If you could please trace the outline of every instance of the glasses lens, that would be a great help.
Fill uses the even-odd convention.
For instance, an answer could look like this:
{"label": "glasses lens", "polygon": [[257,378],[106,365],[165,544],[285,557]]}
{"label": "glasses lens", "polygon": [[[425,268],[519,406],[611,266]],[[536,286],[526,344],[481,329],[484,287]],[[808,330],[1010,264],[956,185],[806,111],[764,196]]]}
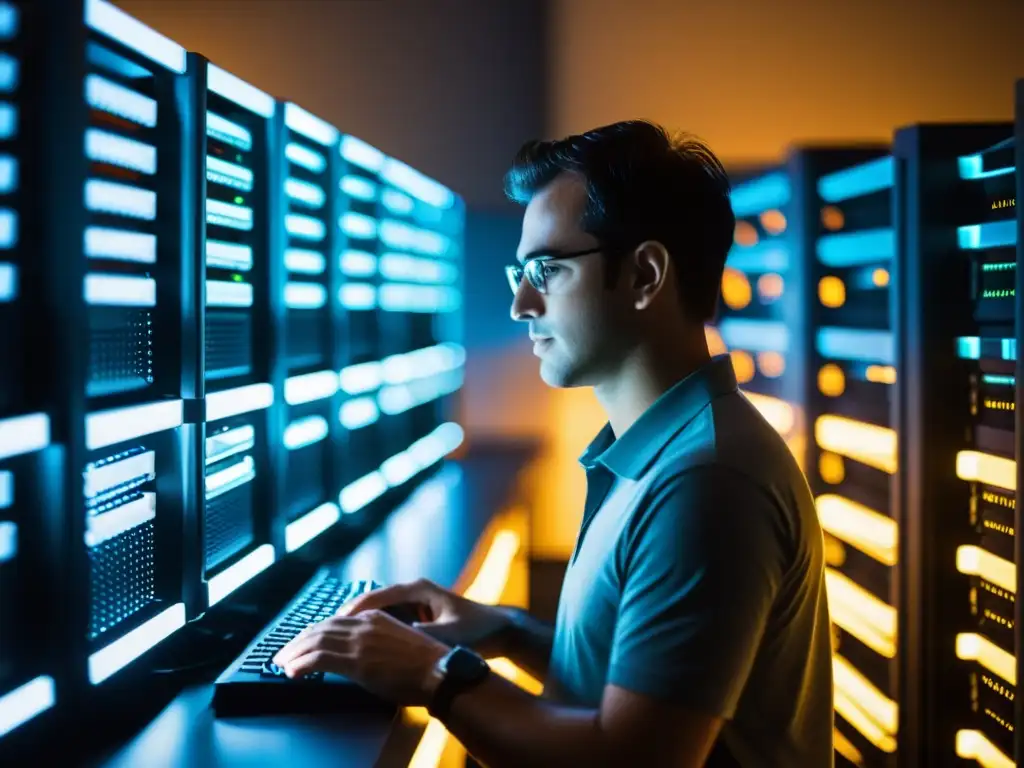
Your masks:
{"label": "glasses lens", "polygon": [[511,289],[514,294],[517,293],[523,277],[523,269],[518,266],[506,266],[506,275]]}
{"label": "glasses lens", "polygon": [[541,259],[529,260],[525,265],[525,273],[526,277],[534,288],[540,293],[545,293],[546,285],[546,281],[544,275],[544,260]]}

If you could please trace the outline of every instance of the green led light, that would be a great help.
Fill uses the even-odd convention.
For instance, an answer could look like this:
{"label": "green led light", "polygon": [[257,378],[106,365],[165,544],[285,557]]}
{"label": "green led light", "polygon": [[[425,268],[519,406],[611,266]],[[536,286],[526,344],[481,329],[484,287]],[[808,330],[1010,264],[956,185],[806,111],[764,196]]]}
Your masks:
{"label": "green led light", "polygon": [[241,196],[236,196],[234,199],[234,203],[240,205],[244,203],[244,198]]}
{"label": "green led light", "polygon": [[988,263],[982,264],[982,270],[986,272],[999,271],[1006,271],[1015,269],[1016,265],[1015,262],[1000,262],[996,263]]}
{"label": "green led light", "polygon": [[233,274],[231,279],[235,282],[241,282],[243,281],[243,277],[239,274]]}

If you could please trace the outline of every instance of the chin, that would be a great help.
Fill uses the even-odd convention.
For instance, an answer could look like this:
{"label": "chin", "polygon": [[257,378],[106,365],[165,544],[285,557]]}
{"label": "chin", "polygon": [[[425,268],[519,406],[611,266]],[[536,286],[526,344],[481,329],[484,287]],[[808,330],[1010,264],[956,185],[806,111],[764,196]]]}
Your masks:
{"label": "chin", "polygon": [[566,366],[560,366],[551,361],[542,360],[540,367],[540,374],[542,381],[552,388],[570,388],[579,387],[584,385],[578,371]]}

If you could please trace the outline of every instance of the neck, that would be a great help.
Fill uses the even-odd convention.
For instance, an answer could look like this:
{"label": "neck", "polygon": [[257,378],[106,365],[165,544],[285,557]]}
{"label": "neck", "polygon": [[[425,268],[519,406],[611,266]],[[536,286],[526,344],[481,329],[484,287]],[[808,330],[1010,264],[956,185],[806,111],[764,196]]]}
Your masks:
{"label": "neck", "polygon": [[605,411],[616,438],[620,436],[669,389],[708,362],[710,357],[701,327],[699,339],[693,338],[682,340],[676,338],[669,344],[650,343],[637,347],[625,361],[614,376],[594,388],[595,394]]}

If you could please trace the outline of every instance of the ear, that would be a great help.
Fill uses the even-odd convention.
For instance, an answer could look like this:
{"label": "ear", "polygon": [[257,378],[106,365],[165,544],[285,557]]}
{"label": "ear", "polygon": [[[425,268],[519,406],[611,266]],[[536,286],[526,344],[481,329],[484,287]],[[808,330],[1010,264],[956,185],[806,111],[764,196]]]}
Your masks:
{"label": "ear", "polygon": [[659,241],[644,241],[632,253],[633,269],[633,299],[635,308],[639,310],[649,308],[658,294],[667,289],[671,262],[667,249]]}

